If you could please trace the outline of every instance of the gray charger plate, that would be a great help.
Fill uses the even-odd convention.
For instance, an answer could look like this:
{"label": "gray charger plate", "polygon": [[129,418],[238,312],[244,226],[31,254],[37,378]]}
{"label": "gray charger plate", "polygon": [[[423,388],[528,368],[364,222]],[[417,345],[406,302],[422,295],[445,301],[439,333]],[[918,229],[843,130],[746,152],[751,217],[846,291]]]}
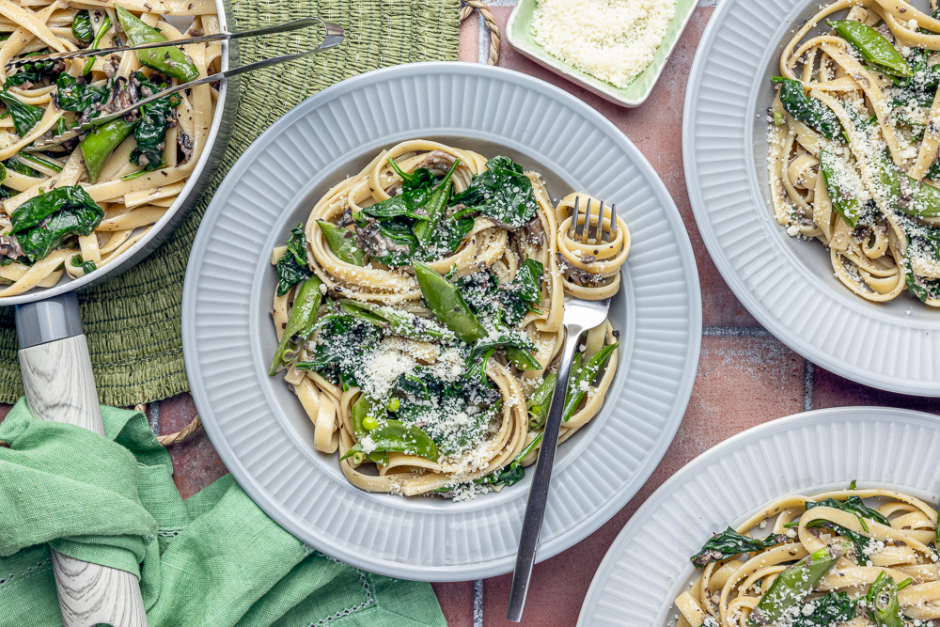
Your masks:
{"label": "gray charger plate", "polygon": [[904,492],[935,503],[940,479],[940,416],[891,408],[856,407],[819,410],[798,414],[749,429],[725,441],[693,460],[656,490],[630,520],[612,544],[592,581],[579,617],[578,627],[674,627],[678,613],[674,600],[698,574],[689,559],[716,532],[741,523],[772,500],[790,494],[808,495],[846,487],[855,479],[859,488],[886,488]]}
{"label": "gray charger plate", "polygon": [[863,384],[890,391],[925,396],[940,396],[940,312],[921,303],[906,292],[890,303],[870,303],[851,293],[834,275],[827,250],[817,241],[799,241],[788,236],[774,218],[770,203],[767,169],[767,111],[775,94],[769,78],[779,73],[779,55],[796,28],[819,10],[819,0],[724,0],[710,19],[693,64],[684,108],[683,149],[686,178],[694,215],[704,241],[718,269],[737,297],[762,325],[793,350],[830,371]]}
{"label": "gray charger plate", "polygon": [[242,156],[218,190],[202,222],[188,265],[183,304],[184,356],[195,402],[214,446],[241,486],[271,517],[297,537],[337,559],[384,575],[433,581],[470,580],[511,571],[530,481],[461,504],[434,498],[406,498],[360,491],[343,478],[336,455],[322,455],[314,450],[311,423],[281,377],[269,378],[266,371],[277,342],[269,313],[277,274],[269,262],[271,248],[284,242],[291,227],[306,220],[313,204],[331,185],[365,166],[381,149],[410,138],[427,137],[474,149],[488,156],[505,154],[542,173],[554,199],[578,188],[615,203],[633,233],[633,248],[610,317],[622,335],[621,364],[602,412],[593,422],[561,447],[538,558],[546,559],[582,540],[620,510],[645,482],[671,442],[688,402],[698,362],[701,328],[701,299],[695,261],[680,215],[658,176],[636,148],[604,117],[563,91],[519,73],[470,64],[434,63],[388,68],[347,80],[305,101],[271,127]]}

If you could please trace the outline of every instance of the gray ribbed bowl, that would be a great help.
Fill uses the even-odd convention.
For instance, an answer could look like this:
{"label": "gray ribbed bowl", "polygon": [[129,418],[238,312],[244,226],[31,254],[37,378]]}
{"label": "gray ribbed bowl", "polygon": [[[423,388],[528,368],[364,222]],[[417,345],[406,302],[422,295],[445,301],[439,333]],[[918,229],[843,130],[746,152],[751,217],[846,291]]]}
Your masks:
{"label": "gray ribbed bowl", "polygon": [[266,371],[277,342],[269,313],[277,274],[269,262],[271,248],[284,242],[291,227],[306,220],[314,201],[340,178],[357,172],[383,148],[409,138],[424,137],[460,144],[489,156],[504,154],[541,173],[555,199],[579,188],[615,204],[631,229],[634,243],[610,317],[622,334],[622,360],[605,407],[593,422],[561,447],[538,558],[547,559],[581,540],[614,515],[638,491],[662,457],[681,420],[691,392],[699,356],[701,321],[700,289],[692,250],[678,211],[658,176],[631,142],[597,112],[555,87],[515,72],[470,64],[436,63],[388,68],[347,80],[302,103],[263,134],[238,161],[217,192],[201,224],[189,262],[183,302],[184,355],[193,395],[213,445],[243,488],[275,520],[299,538],[330,555],[356,566],[391,576],[434,581],[468,580],[511,571],[530,480],[466,503],[365,493],[350,485],[340,473],[336,455],[319,454],[312,446],[312,425],[281,377],[269,378]]}
{"label": "gray ribbed bowl", "polygon": [[684,109],[683,152],[687,185],[696,221],[713,261],[737,297],[763,326],[795,351],[819,365],[846,378],[881,389],[924,396],[940,396],[940,313],[905,293],[891,303],[870,303],[853,294],[835,278],[827,250],[817,241],[799,241],[788,236],[774,218],[770,203],[767,169],[767,110],[775,95],[769,78],[779,73],[779,56],[794,29],[819,10],[818,0],[724,0],[711,17],[693,63]]}
{"label": "gray ribbed bowl", "polygon": [[846,489],[854,479],[860,488],[885,488],[901,491],[935,503],[940,479],[940,416],[891,408],[856,407],[820,410],[794,415],[747,430],[719,444],[689,463],[654,492],[618,535],[596,573],[581,610],[578,627],[666,627],[674,625],[678,611],[673,601],[698,574],[689,560],[714,533],[739,524],[777,498],[790,494],[809,495],[835,489]]}

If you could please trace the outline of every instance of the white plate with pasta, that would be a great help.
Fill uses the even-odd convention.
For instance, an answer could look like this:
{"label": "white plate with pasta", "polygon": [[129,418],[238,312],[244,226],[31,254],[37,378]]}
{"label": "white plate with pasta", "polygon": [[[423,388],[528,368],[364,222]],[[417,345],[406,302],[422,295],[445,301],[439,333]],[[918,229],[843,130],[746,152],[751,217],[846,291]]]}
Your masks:
{"label": "white plate with pasta", "polygon": [[[696,56],[686,102],[684,124],[684,158],[692,205],[703,239],[724,278],[748,310],[771,332],[806,358],[845,377],[880,389],[938,397],[935,356],[940,348],[940,181],[936,127],[940,112],[935,74],[940,55],[940,25],[927,1],[866,0],[858,3],[779,0],[758,3],[730,0],[716,9]],[[742,44],[750,53],[737,54]]]}
{"label": "white plate with pasta", "polygon": [[[228,83],[198,86],[143,107],[138,115],[100,125],[95,131],[56,145],[35,149],[34,141],[65,133],[70,128],[133,103],[169,84],[177,85],[228,68],[228,42],[173,46],[199,34],[217,33],[228,28],[223,3],[209,0],[70,4],[34,2],[26,6],[4,0],[0,2],[0,99],[3,110],[0,126],[0,305],[13,305],[58,294],[102,280],[106,274],[130,267],[159,245],[194,204],[226,145],[227,133],[219,138],[223,118],[233,112],[237,101]],[[165,40],[173,42],[157,52],[121,53],[108,56],[28,62],[30,57],[89,48],[109,48]],[[7,65],[12,62],[27,62],[17,67]]]}
{"label": "white plate with pasta", "polygon": [[[565,293],[599,299],[613,294],[609,323],[584,339],[582,384],[569,389],[570,408],[539,557],[546,558],[578,542],[622,507],[650,475],[675,433],[689,397],[699,352],[700,296],[693,258],[679,215],[661,182],[636,149],[598,114],[559,90],[515,73],[464,64],[422,64],[384,70],[344,82],[305,102],[272,127],[240,160],[212,202],[193,248],[184,297],[184,350],[193,393],[213,443],[242,486],[278,523],[322,551],[358,566],[393,576],[430,580],[464,580],[511,571],[529,483],[524,469],[538,456],[540,397],[550,383]],[[617,205],[617,231],[609,242],[575,242],[564,236],[574,200],[585,206],[589,195]],[[561,127],[533,123],[546,116],[567,121]],[[402,115],[392,115],[382,103],[394,102]]]}
{"label": "white plate with pasta", "polygon": [[832,625],[928,625],[940,618],[940,571],[937,560],[937,499],[940,488],[940,419],[932,414],[885,408],[838,408],[802,413],[750,429],[705,452],[669,479],[637,511],[611,547],[596,574],[581,611],[578,627],[677,626],[768,624]]}

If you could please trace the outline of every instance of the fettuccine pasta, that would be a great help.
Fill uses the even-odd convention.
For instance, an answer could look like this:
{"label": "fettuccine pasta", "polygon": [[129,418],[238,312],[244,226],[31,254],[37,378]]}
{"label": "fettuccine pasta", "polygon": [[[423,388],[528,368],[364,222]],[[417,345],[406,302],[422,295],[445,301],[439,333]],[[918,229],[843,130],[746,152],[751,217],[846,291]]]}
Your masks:
{"label": "fettuccine pasta", "polygon": [[730,528],[710,539],[691,560],[700,573],[687,591],[681,593],[675,601],[680,613],[677,627],[768,625],[800,627],[821,626],[931,626],[940,621],[940,577],[936,509],[916,497],[885,489],[857,489],[851,488],[809,496],[793,495],[778,499],[734,529]]}
{"label": "fettuccine pasta", "polygon": [[[364,490],[412,495],[441,493],[459,500],[517,482],[537,457],[564,336],[564,294],[595,300],[608,298],[619,290],[620,270],[630,251],[630,232],[621,218],[612,230],[609,207],[603,217],[606,235],[599,241],[570,229],[575,200],[582,206],[578,224],[583,226],[588,195],[572,194],[554,206],[537,173],[525,171],[506,157],[486,158],[474,152],[426,140],[412,140],[382,151],[366,168],[331,188],[313,207],[308,222],[294,229],[287,245],[273,251],[279,282],[271,311],[280,343],[270,374],[283,371],[314,426],[314,446],[323,453],[338,453],[343,473],[351,483]],[[598,414],[618,366],[619,332],[608,322],[585,335],[568,391],[560,442],[569,438]]]}
{"label": "fettuccine pasta", "polygon": [[[218,42],[183,45],[107,56],[41,61],[46,54],[88,48],[99,49],[163,41],[182,42],[191,37],[220,32],[215,3],[207,0],[128,0],[117,3],[77,0],[31,0],[27,2],[0,0],[0,109],[6,109],[0,120],[0,196],[3,204],[0,221],[0,297],[19,295],[37,287],[51,287],[61,280],[80,277],[116,260],[147,233],[173,205],[206,148],[218,93],[213,85],[201,85],[164,98],[64,143],[37,149],[33,142],[59,135],[90,119],[118,111],[168,86],[184,83],[220,70],[222,50]],[[192,16],[188,30],[182,32],[166,21],[166,16]],[[39,60],[16,68],[7,64],[29,59],[34,54]]]}
{"label": "fettuccine pasta", "polygon": [[[871,302],[888,302],[907,290],[930,307],[940,307],[940,180],[940,51],[940,24],[936,0],[932,0],[933,16],[902,0],[840,0],[826,5],[797,31],[783,50],[769,130],[769,176],[774,217],[794,237],[819,239],[828,248],[834,275],[852,292]],[[819,27],[832,29],[818,35]]]}

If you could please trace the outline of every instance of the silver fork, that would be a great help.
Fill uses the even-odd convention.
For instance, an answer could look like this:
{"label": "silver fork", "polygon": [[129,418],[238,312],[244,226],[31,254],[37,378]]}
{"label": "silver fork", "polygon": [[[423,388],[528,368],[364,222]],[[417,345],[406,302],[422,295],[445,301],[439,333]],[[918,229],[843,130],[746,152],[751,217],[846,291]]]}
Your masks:
{"label": "silver fork", "polygon": [[[542,436],[542,442],[528,499],[512,583],[507,618],[515,622],[521,621],[532,571],[534,564],[547,502],[557,444],[564,411],[566,393],[572,363],[581,334],[600,325],[606,320],[611,299],[600,301],[586,301],[566,296],[563,323],[567,332],[558,372],[558,377]],[[587,244],[592,223],[591,202],[587,207],[582,230],[578,234],[579,203],[576,199],[573,219],[568,235],[573,238],[580,234],[583,242]],[[594,243],[600,243],[606,235],[609,242],[616,231],[616,220],[615,207],[611,206],[610,232],[604,231],[604,206],[602,202],[598,210],[594,239]]]}

